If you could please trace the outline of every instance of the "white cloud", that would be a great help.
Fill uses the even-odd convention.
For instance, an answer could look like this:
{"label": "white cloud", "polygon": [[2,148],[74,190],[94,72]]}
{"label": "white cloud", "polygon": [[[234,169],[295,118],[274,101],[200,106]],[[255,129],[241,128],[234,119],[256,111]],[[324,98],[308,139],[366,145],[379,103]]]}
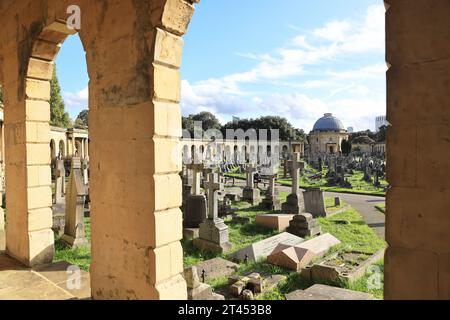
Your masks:
{"label": "white cloud", "polygon": [[66,110],[70,115],[72,118],[76,118],[81,111],[88,108],[89,94],[88,86],[82,90],[78,92],[63,92],[62,95],[65,104]]}
{"label": "white cloud", "polygon": [[[292,39],[287,46],[278,48],[271,53],[262,53],[258,54],[248,53],[238,55],[258,62],[254,67],[246,71],[194,83],[183,81],[182,100],[183,113],[187,114],[204,110],[208,110],[218,115],[223,119],[230,119],[232,115],[240,116],[249,114],[253,116],[272,114],[285,116],[294,124],[309,131],[316,120],[326,112],[332,112],[339,116],[346,126],[352,126],[361,130],[374,127],[373,120],[377,115],[385,113],[384,79],[386,68],[384,61],[384,5],[369,6],[365,15],[360,21],[348,19],[331,21],[314,30],[303,32]],[[380,62],[363,65],[357,57],[369,54],[380,58]],[[247,91],[248,86],[260,88],[258,93]],[[342,70],[342,65],[353,67]],[[335,66],[341,68],[335,72]]]}

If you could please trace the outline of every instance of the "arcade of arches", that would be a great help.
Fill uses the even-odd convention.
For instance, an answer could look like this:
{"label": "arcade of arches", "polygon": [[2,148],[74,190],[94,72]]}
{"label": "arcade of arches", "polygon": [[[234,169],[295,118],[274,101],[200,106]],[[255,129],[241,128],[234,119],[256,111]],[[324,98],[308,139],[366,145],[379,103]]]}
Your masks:
{"label": "arcade of arches", "polygon": [[[51,229],[51,209],[49,128],[49,85],[55,57],[62,42],[72,31],[65,26],[66,8],[73,4],[79,5],[82,13],[82,25],[79,34],[86,52],[89,77],[90,136],[92,237],[91,287],[93,299],[186,299],[186,284],[181,274],[183,270],[182,249],[181,181],[178,173],[181,169],[181,162],[167,161],[169,154],[181,136],[180,107],[180,66],[183,43],[182,38],[194,13],[193,0],[109,1],[75,0],[3,0],[0,5],[0,13],[3,23],[0,32],[0,81],[4,87],[7,215],[6,238],[7,254],[28,265],[37,265],[53,261],[54,241]],[[405,298],[450,298],[450,166],[450,97],[448,87],[450,80],[450,2],[446,0],[390,0],[386,2],[387,54],[388,121],[392,124],[388,137],[388,178],[392,188],[388,191],[386,237],[389,245],[385,260],[385,295],[386,299]]]}

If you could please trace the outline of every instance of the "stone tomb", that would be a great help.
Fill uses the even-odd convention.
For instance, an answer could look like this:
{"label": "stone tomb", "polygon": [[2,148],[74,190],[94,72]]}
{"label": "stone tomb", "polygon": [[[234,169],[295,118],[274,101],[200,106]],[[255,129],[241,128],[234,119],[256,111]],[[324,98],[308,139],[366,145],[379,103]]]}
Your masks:
{"label": "stone tomb", "polygon": [[292,190],[290,195],[288,195],[286,202],[282,204],[282,211],[287,214],[300,214],[303,210],[303,206],[301,202],[299,190],[299,171],[304,167],[304,163],[300,159],[300,153],[293,153],[292,157],[293,161],[290,161],[291,166],[292,178]]}
{"label": "stone tomb", "polygon": [[305,211],[311,213],[314,218],[319,217],[327,217],[328,215],[326,211],[324,196],[323,191],[319,188],[310,188],[303,192]]}
{"label": "stone tomb", "polygon": [[284,232],[289,225],[290,221],[294,218],[295,215],[283,214],[264,214],[260,215],[256,215],[256,225],[269,229],[274,230],[276,230],[280,232]]}
{"label": "stone tomb", "polygon": [[223,183],[219,182],[219,177],[217,173],[210,173],[208,176],[208,180],[204,182],[206,193],[207,191],[208,206],[207,204],[208,212],[208,217],[199,227],[199,238],[193,241],[194,246],[202,250],[221,253],[231,250],[232,245],[229,241],[228,228],[222,219],[218,218],[218,191],[223,189]]}
{"label": "stone tomb", "polygon": [[264,259],[270,255],[279,244],[284,244],[294,246],[299,244],[305,240],[301,238],[286,232],[285,232],[263,240],[262,240],[240,250],[232,254],[231,257],[240,261],[258,261]]}
{"label": "stone tomb", "polygon": [[252,164],[251,164],[247,166],[246,171],[246,186],[243,190],[243,199],[250,202],[253,205],[257,205],[259,204],[261,200],[260,195],[260,191],[258,188],[254,188],[254,178],[256,171],[257,173],[257,167]]}
{"label": "stone tomb", "polygon": [[295,215],[289,224],[289,227],[287,227],[286,231],[292,234],[296,235],[300,237],[312,237],[321,234],[321,228],[316,219],[309,213],[302,213],[304,214]]}
{"label": "stone tomb", "polygon": [[72,247],[78,247],[87,244],[87,240],[85,236],[84,215],[84,211],[85,199],[87,192],[83,179],[81,165],[80,157],[72,157],[71,170],[65,199],[66,199],[66,209],[64,233],[61,239]]}

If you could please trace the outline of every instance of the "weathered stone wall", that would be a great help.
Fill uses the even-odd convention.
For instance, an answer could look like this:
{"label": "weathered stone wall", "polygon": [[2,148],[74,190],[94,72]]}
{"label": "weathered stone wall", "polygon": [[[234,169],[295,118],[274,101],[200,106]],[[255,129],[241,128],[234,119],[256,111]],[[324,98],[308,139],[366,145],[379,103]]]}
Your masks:
{"label": "weathered stone wall", "polygon": [[450,33],[450,0],[388,0],[387,5],[386,19],[387,27],[387,61],[390,65],[387,75],[387,119],[392,126],[388,128],[387,147],[387,169],[388,179],[392,187],[387,194],[386,236],[389,246],[386,253],[385,266],[385,299],[450,299],[450,293]]}

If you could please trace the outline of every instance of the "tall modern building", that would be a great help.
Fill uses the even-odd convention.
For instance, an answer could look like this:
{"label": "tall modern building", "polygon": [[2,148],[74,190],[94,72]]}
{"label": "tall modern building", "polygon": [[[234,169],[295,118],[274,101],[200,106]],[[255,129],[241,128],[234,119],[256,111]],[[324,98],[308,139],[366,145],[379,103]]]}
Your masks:
{"label": "tall modern building", "polygon": [[380,127],[388,125],[387,124],[386,116],[377,116],[375,122],[375,131],[378,132],[380,128]]}

